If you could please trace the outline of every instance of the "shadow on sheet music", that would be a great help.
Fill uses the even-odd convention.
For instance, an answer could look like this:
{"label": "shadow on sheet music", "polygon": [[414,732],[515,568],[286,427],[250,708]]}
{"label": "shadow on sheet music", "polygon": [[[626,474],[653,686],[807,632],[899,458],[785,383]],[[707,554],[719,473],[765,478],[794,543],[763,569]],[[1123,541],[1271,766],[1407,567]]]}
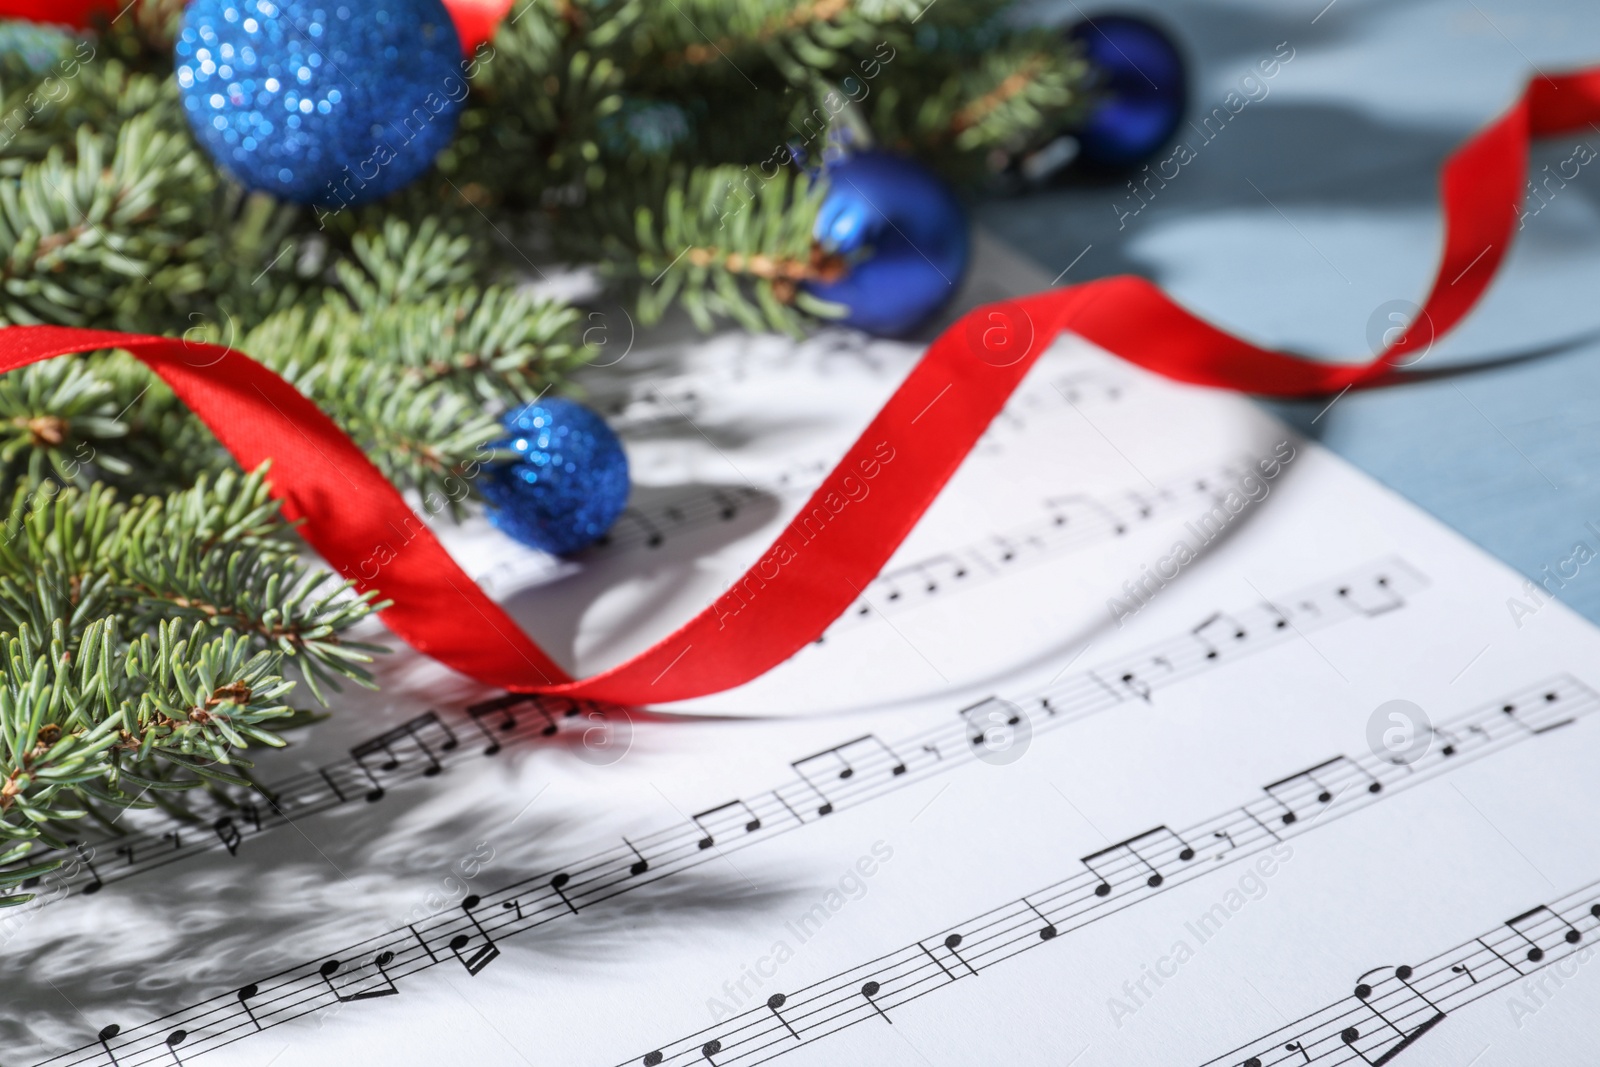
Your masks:
{"label": "shadow on sheet music", "polygon": [[[1016,675],[1071,663],[1103,637],[1117,630],[1117,620],[1107,611],[1093,613],[1094,623],[1065,633],[1044,649],[1022,657],[990,673],[962,679],[958,686],[943,685],[938,691],[941,696],[956,700],[973,695],[987,695],[1013,684]],[[1206,566],[1208,560],[1218,549],[1234,540],[1266,510],[1274,506],[1274,499],[1284,486],[1298,476],[1297,464],[1290,462],[1282,466],[1269,495],[1245,508],[1207,542],[1194,549],[1190,534],[1181,538],[1192,547],[1193,559],[1154,593],[1152,599],[1160,600]],[[928,692],[916,692],[897,700],[877,700],[854,707],[847,706],[837,709],[836,714],[886,709],[922,703],[929,697]],[[1106,596],[1123,597],[1125,592],[1118,582],[1139,577],[1133,574],[1107,575]],[[1262,455],[1271,449],[1263,446]]]}
{"label": "shadow on sheet music", "polygon": [[493,580],[491,591],[532,637],[558,659],[571,664],[575,659],[574,641],[581,621],[594,603],[611,590],[650,575],[654,580],[647,598],[628,613],[628,621],[609,627],[609,642],[625,642],[634,636],[633,628],[660,625],[660,607],[673,599],[694,576],[692,563],[764,528],[777,516],[781,503],[775,495],[753,486],[688,483],[669,487],[635,485],[628,506],[603,541],[571,557],[554,576],[528,586],[518,582],[515,575]]}
{"label": "shadow on sheet music", "polygon": [[[0,1046],[4,1063],[32,1063],[95,1040],[96,1027],[110,1020],[132,1021],[156,1017],[297,965],[319,960],[359,939],[462,915],[463,900],[542,876],[583,827],[543,815],[522,796],[505,793],[503,803],[411,791],[392,791],[381,804],[359,804],[304,820],[277,833],[248,837],[235,854],[219,848],[146,876],[108,884],[104,893],[67,896],[5,928],[0,953]],[[729,913],[770,911],[775,902],[810,888],[768,880],[760,890],[727,867],[711,865],[691,879],[667,879],[641,885],[612,906],[586,911],[582,923],[551,923],[500,945],[506,955],[602,961],[636,952],[642,930],[725,921]]]}

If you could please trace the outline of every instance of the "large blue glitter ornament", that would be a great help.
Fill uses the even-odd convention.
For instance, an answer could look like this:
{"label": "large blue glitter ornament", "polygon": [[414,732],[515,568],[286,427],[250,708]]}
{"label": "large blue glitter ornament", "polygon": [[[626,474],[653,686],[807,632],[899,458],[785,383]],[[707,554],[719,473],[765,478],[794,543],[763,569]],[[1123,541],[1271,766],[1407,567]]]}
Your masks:
{"label": "large blue glitter ornament", "polygon": [[842,278],[832,282],[807,282],[807,290],[822,299],[843,304],[849,310],[843,322],[878,336],[902,336],[922,324],[950,299],[964,276],[970,255],[967,221],[959,200],[946,184],[923,165],[904,157],[881,151],[865,151],[828,164],[823,175],[829,187],[813,228],[813,237],[826,253],[842,255],[850,266]]}
{"label": "large blue glitter ornament", "polygon": [[452,137],[467,89],[458,34],[441,0],[191,0],[176,43],[176,74],[187,120],[213,159],[244,185],[294,202],[340,207],[377,200],[405,186],[423,172]]}
{"label": "large blue glitter ornament", "polygon": [[495,525],[523,544],[552,553],[567,554],[587,546],[605,534],[626,506],[630,485],[628,462],[617,436],[600,416],[577,402],[560,398],[536,401],[507,414],[503,422],[510,434],[490,447],[518,452],[519,460],[485,466],[475,483],[492,506],[488,516]]}
{"label": "large blue glitter ornament", "polygon": [[1172,39],[1158,27],[1138,16],[1107,14],[1085,20],[1068,31],[1068,37],[1082,45],[1095,74],[1095,90],[1100,98],[1080,129],[1074,130],[1083,160],[1106,169],[1132,168],[1146,161],[1166,144],[1182,121],[1187,105],[1187,79],[1183,59]]}

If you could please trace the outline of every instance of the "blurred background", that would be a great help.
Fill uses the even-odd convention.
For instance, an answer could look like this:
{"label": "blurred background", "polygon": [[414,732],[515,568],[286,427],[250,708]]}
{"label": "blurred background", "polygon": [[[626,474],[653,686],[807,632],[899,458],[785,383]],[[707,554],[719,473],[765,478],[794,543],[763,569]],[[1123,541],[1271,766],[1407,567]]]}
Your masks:
{"label": "blurred background", "polygon": [[[1162,21],[1184,48],[1191,70],[1190,119],[1206,115],[1283,41],[1295,58],[1212,141],[1183,126],[1176,137],[1205,147],[1134,216],[1120,215],[1141,203],[1117,180],[984,203],[977,219],[1054,274],[1082,254],[1063,282],[1127,271],[1149,277],[1191,310],[1254,342],[1337,359],[1367,358],[1405,302],[1421,302],[1441,246],[1436,172],[1448,152],[1506,108],[1532,76],[1592,64],[1600,57],[1600,8],[1562,0],[1318,0],[1287,2],[1171,2],[1117,6]],[[1326,401],[1270,405],[1272,410],[1530,577],[1570,557],[1575,541],[1597,542],[1585,523],[1600,522],[1600,431],[1600,322],[1593,303],[1600,284],[1600,180],[1586,167],[1533,202],[1509,259],[1478,309],[1418,365],[1425,370],[1526,353],[1543,355],[1516,365]],[[1600,577],[1583,571],[1556,594],[1593,621],[1600,621]],[[1574,155],[1575,138],[1541,142],[1528,169],[1543,181]],[[1068,1],[1035,7],[1040,17],[1067,23],[1111,9]],[[1600,149],[1599,130],[1586,143]]]}

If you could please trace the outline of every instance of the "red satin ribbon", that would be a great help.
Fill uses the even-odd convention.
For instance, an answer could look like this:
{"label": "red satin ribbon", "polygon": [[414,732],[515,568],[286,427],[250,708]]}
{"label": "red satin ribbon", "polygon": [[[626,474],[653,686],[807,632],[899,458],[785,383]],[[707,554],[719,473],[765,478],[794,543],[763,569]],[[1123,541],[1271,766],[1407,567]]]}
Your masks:
{"label": "red satin ribbon", "polygon": [[63,25],[79,28],[87,28],[96,15],[114,16],[117,12],[117,0],[3,0],[0,4],[0,17]]}
{"label": "red satin ribbon", "polygon": [[[120,16],[127,0],[0,0],[0,17],[64,25],[81,29],[89,28],[98,15],[112,20]],[[510,9],[514,0],[442,0],[458,31],[464,52],[470,56],[478,45],[491,39]]]}
{"label": "red satin ribbon", "polygon": [[1442,171],[1445,244],[1436,277],[1418,320],[1390,349],[1366,364],[1328,364],[1254,346],[1211,326],[1182,309],[1147,281],[1129,276],[1107,278],[976,309],[941,335],[764,557],[719,600],[647,651],[591,678],[573,681],[461,570],[367,457],[323,412],[277,375],[237,351],[163,338],[44,326],[0,330],[0,372],[54,356],[102,348],[126,348],[166,381],[247,470],[271,458],[271,487],[312,546],[340,573],[394,601],[382,618],[407,643],[491,687],[640,704],[680,700],[728,689],[755,678],[804,647],[856,599],[929,506],[1046,346],[1066,329],[1136,364],[1182,381],[1278,396],[1321,394],[1392,377],[1394,362],[1452,328],[1483,294],[1510,243],[1525,181],[1526,151],[1531,137],[1587,129],[1600,119],[1599,68],[1534,80],[1511,110],[1453,154]]}

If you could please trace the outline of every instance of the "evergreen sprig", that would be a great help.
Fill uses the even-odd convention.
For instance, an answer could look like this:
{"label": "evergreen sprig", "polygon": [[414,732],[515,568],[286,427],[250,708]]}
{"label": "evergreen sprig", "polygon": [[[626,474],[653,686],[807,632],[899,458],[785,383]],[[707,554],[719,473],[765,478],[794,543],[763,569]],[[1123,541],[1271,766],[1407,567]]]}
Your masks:
{"label": "evergreen sprig", "polygon": [[774,326],[797,335],[809,319],[835,317],[844,310],[813,296],[802,287],[806,281],[836,279],[847,267],[840,257],[824,253],[812,238],[812,226],[826,191],[825,184],[783,170],[769,180],[746,168],[728,166],[696,169],[670,184],[659,214],[646,206],[638,208],[635,233],[637,278],[649,280],[640,287],[639,306],[643,321],[654,322],[675,302],[681,304],[701,329],[710,329],[717,318],[731,318],[752,331]]}
{"label": "evergreen sprig", "polygon": [[[244,191],[195,145],[172,76],[172,43],[183,0],[142,0],[99,33],[50,36],[37,30],[0,61],[0,325],[47,323],[152,333],[234,346],[273,367],[326,410],[399,485],[461,514],[506,408],[566,385],[585,358],[582,306],[529,293],[524,280],[550,263],[592,266],[610,287],[633,295],[646,323],[679,306],[704,330],[723,322],[796,334],[841,313],[806,289],[852,269],[811,238],[828,179],[815,169],[826,145],[871,133],[966,182],[1050,137],[1084,105],[1087,70],[1076,50],[1052,33],[1023,26],[1000,0],[519,0],[492,43],[478,52],[458,135],[429,174],[379,205],[321,212]],[[94,352],[33,365],[0,378],[0,499],[12,498],[0,552],[0,892],[40,873],[26,857],[35,843],[64,848],[76,819],[112,822],[125,806],[179,807],[181,790],[244,779],[248,745],[281,743],[281,732],[307,718],[289,702],[299,680],[320,700],[337,681],[372,682],[364,667],[374,650],[347,635],[376,605],[309,563],[267,492],[262,470],[245,476],[165,385],[125,352]]]}
{"label": "evergreen sprig", "polygon": [[[251,744],[282,745],[278,732],[305,719],[284,701],[299,678],[321,699],[342,680],[372,685],[366,665],[378,648],[341,635],[376,608],[375,597],[306,564],[268,492],[264,470],[246,476],[228,472],[163,497],[136,497],[124,503],[108,485],[34,492],[18,491],[0,540],[0,640],[8,651],[0,668],[0,838],[63,848],[66,823],[82,817],[95,801],[114,808],[136,806],[146,790],[181,791],[210,781],[249,784],[237,771],[251,765],[240,753]],[[0,890],[30,875],[0,872]]]}

